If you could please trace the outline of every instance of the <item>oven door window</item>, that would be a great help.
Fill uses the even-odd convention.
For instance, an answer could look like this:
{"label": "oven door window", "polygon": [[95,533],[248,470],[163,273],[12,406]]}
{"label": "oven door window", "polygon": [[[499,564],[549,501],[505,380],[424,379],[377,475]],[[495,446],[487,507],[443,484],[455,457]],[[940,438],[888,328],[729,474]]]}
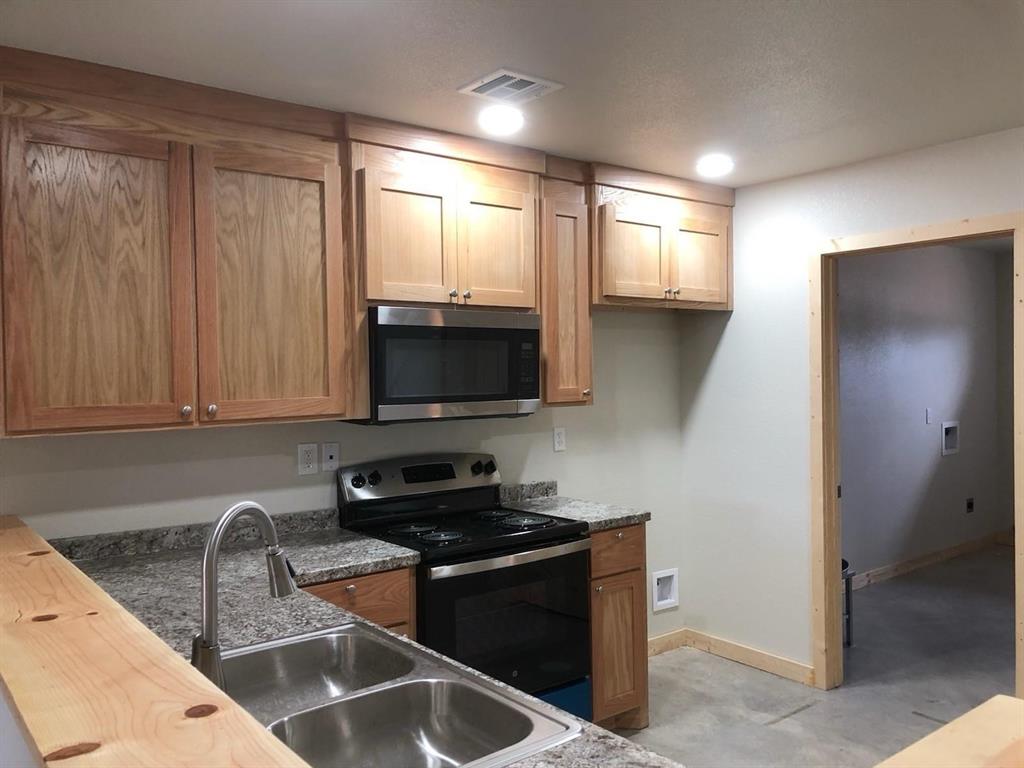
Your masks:
{"label": "oven door window", "polygon": [[581,552],[535,563],[427,582],[422,627],[425,633],[421,642],[459,661],[527,692],[536,692],[583,678],[590,673],[589,607],[587,585],[587,552]]}
{"label": "oven door window", "polygon": [[375,394],[380,404],[427,403],[504,400],[517,398],[519,371],[513,369],[517,366],[520,339],[517,331],[496,329],[379,326],[376,339]]}

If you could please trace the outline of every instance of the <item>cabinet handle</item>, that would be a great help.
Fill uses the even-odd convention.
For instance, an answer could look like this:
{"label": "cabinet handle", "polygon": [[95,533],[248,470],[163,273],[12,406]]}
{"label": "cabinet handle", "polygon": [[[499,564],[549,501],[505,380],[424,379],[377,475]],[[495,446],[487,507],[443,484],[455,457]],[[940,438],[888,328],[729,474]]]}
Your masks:
{"label": "cabinet handle", "polygon": [[452,298],[456,298],[458,295],[458,290],[454,288],[450,290],[448,295]]}
{"label": "cabinet handle", "polygon": [[665,287],[664,292],[667,294],[671,294],[672,292],[672,291],[671,287]]}
{"label": "cabinet handle", "polygon": [[354,594],[355,593],[357,589],[356,585],[352,584],[350,584],[345,586],[345,591],[350,594]]}
{"label": "cabinet handle", "polygon": [[463,294],[464,299],[468,299],[467,300],[472,298],[472,294],[471,290],[465,290]]}
{"label": "cabinet handle", "polygon": [[597,593],[601,593],[603,590],[603,586],[598,586],[594,589]]}
{"label": "cabinet handle", "polygon": [[213,417],[217,414],[218,410],[218,405],[212,403],[207,406],[207,413],[208,417]]}
{"label": "cabinet handle", "polygon": [[184,405],[180,411],[182,418],[187,419],[192,416],[193,409],[191,405]]}
{"label": "cabinet handle", "polygon": [[677,296],[681,293],[681,289],[682,288],[678,287],[672,290],[672,295]]}
{"label": "cabinet handle", "polygon": [[616,534],[616,538],[620,540],[624,539],[624,532],[621,532],[621,531]]}
{"label": "cabinet handle", "polygon": [[587,388],[582,390],[582,395],[586,397],[588,397],[592,394],[592,390],[589,388]]}

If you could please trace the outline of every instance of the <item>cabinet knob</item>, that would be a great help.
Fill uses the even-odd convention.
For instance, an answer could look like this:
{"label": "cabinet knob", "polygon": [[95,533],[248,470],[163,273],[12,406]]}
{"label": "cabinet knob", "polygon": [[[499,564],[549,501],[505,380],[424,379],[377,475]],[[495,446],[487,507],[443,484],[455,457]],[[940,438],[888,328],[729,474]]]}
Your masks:
{"label": "cabinet knob", "polygon": [[670,294],[673,292],[672,291],[671,287],[666,287],[665,286],[664,291],[666,294]]}
{"label": "cabinet knob", "polygon": [[212,418],[217,414],[218,410],[218,406],[214,403],[210,403],[207,407],[206,411],[208,416]]}
{"label": "cabinet knob", "polygon": [[455,298],[459,295],[457,289],[454,288],[450,290],[448,295],[453,298]]}
{"label": "cabinet knob", "polygon": [[468,299],[472,298],[472,294],[471,290],[465,290],[463,294],[464,299]]}
{"label": "cabinet knob", "polygon": [[672,294],[677,297],[681,292],[681,287],[677,287],[672,290]]}
{"label": "cabinet knob", "polygon": [[185,405],[181,407],[180,413],[182,418],[187,419],[192,416],[193,409],[191,405]]}
{"label": "cabinet knob", "polygon": [[345,591],[350,594],[354,594],[357,590],[357,586],[354,584],[350,584],[345,586]]}
{"label": "cabinet knob", "polygon": [[624,532],[621,532],[621,531],[616,534],[616,538],[620,540],[624,539]]}
{"label": "cabinet knob", "polygon": [[587,388],[582,390],[582,395],[586,397],[588,397],[592,394],[592,390],[589,388]]}
{"label": "cabinet knob", "polygon": [[603,586],[598,586],[594,589],[597,593],[601,593],[603,590]]}

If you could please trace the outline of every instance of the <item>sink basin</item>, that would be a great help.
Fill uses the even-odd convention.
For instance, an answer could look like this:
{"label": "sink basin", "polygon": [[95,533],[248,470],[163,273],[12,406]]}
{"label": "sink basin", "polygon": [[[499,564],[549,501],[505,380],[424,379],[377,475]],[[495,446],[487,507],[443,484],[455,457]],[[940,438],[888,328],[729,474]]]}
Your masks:
{"label": "sink basin", "polygon": [[483,690],[462,682],[446,680],[424,680],[401,684],[339,701],[285,718],[271,725],[270,730],[314,768],[335,768],[339,766],[402,766],[406,768],[445,768],[464,765],[517,744],[531,735],[535,728],[529,717]]}
{"label": "sink basin", "polygon": [[368,624],[357,622],[223,652],[226,692],[314,768],[460,768],[497,768],[571,739],[582,731],[581,723],[568,714],[507,689],[417,645]]}
{"label": "sink basin", "polygon": [[362,632],[355,625],[292,640],[276,641],[225,652],[223,660],[226,692],[240,704],[265,724],[280,717],[353,692],[403,677],[414,669],[414,661],[390,645]]}

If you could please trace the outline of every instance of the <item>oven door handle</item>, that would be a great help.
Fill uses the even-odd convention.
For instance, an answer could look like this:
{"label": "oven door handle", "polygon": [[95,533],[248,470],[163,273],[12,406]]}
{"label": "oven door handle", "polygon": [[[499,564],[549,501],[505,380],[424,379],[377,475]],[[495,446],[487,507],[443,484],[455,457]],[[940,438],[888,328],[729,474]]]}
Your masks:
{"label": "oven door handle", "polygon": [[541,561],[591,549],[591,540],[588,538],[559,545],[476,561],[431,567],[427,572],[428,579],[432,581],[495,570],[523,564]]}

